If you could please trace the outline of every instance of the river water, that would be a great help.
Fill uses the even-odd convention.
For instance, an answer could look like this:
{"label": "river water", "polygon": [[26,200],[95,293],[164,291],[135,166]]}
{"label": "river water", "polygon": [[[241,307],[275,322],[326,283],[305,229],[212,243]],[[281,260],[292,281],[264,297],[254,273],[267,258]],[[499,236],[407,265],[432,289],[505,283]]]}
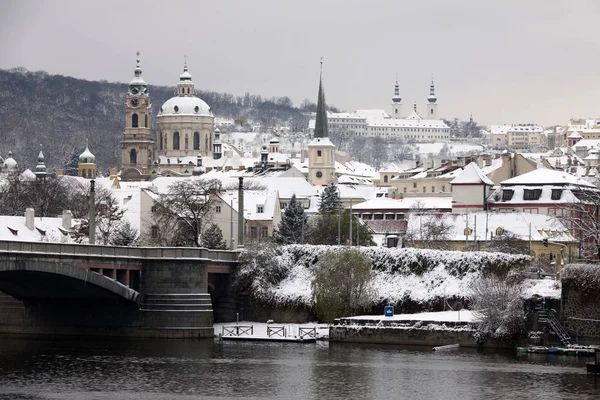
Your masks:
{"label": "river water", "polygon": [[151,399],[242,398],[345,399],[600,399],[600,378],[585,374],[585,359],[563,356],[533,355],[519,355],[515,352],[481,351],[465,349],[434,353],[428,348],[388,346],[370,346],[321,342],[314,344],[136,340],[110,339],[89,339],[23,340],[0,336],[0,399],[20,400],[55,399]]}

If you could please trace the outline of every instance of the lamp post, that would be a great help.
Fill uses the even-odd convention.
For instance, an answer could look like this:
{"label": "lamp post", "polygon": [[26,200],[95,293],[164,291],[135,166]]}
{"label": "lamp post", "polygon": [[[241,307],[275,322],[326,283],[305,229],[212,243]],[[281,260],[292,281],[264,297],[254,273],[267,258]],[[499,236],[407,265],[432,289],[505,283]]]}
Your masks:
{"label": "lamp post", "polygon": [[453,205],[454,204],[458,204],[456,203],[462,204],[465,206],[466,214],[465,234],[465,249],[467,249],[468,245],[468,232],[469,226],[468,228],[469,214],[469,210],[467,204],[461,201],[456,200],[452,200]]}
{"label": "lamp post", "polygon": [[341,214],[344,207],[343,208],[343,203],[341,197],[341,192],[338,186],[336,184],[335,186],[338,193],[339,199],[340,199],[341,209],[338,210],[338,246],[341,245]]}

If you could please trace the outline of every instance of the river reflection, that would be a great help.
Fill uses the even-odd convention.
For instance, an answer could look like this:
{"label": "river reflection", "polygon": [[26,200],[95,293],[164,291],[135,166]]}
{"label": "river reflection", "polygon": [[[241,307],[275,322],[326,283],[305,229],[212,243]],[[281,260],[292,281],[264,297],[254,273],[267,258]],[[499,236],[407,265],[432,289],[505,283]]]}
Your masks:
{"label": "river reflection", "polygon": [[204,398],[385,399],[600,399],[600,378],[585,375],[585,359],[564,356],[532,355],[519,355],[514,352],[487,352],[464,350],[433,353],[427,348],[407,348],[392,346],[369,346],[321,342],[316,344],[218,342],[206,341],[165,341],[110,339],[104,340],[92,339],[22,340],[0,336],[0,399],[181,399]]}

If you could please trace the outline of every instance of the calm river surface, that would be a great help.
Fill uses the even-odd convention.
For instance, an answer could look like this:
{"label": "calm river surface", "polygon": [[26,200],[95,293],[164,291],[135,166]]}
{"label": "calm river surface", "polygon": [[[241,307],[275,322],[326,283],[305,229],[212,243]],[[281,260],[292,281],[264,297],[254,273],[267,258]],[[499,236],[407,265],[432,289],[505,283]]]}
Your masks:
{"label": "calm river surface", "polygon": [[600,399],[600,379],[585,374],[585,359],[562,356],[532,355],[518,355],[514,352],[481,352],[474,350],[464,350],[433,353],[427,348],[410,348],[319,343],[314,344],[266,343],[222,343],[210,341],[98,340],[22,340],[0,336],[0,399],[112,399],[274,398],[307,399],[590,399]]}

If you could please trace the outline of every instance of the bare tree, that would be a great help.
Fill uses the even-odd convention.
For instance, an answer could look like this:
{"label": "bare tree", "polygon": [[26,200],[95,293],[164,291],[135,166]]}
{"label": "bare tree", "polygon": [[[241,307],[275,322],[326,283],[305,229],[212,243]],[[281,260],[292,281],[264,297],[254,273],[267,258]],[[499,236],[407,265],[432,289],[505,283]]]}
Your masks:
{"label": "bare tree", "polygon": [[[109,189],[104,188],[100,188],[96,190],[95,201],[95,212],[96,232],[102,245],[107,245],[113,242],[113,237],[121,228],[123,216],[125,211],[120,208],[117,200]],[[79,242],[83,241],[85,237],[89,237],[89,209],[88,206],[77,211],[80,222],[72,229],[75,231],[75,240]],[[81,202],[85,205],[90,204],[87,197]],[[89,196],[89,187],[85,189]]]}
{"label": "bare tree", "polygon": [[600,260],[600,190],[591,188],[589,189],[572,190],[577,200],[573,202],[565,203],[559,207],[558,217],[568,227],[570,231],[579,241],[580,245],[579,258]]}
{"label": "bare tree", "polygon": [[523,254],[530,255],[529,247],[522,237],[508,230],[504,230],[502,234],[498,234],[485,244],[483,248],[484,251],[508,253],[511,254]]}
{"label": "bare tree", "polygon": [[166,194],[162,194],[156,204],[155,220],[159,233],[153,239],[154,244],[160,245],[193,246],[200,247],[200,236],[203,230],[203,223],[210,221],[217,194],[221,187],[221,182],[216,179],[195,179],[193,180],[182,180],[170,185]]}
{"label": "bare tree", "polygon": [[429,210],[425,208],[425,205],[420,199],[413,204],[410,212],[415,223],[409,223],[410,228],[406,236],[406,241],[414,243],[418,242],[422,248],[441,249],[449,249],[452,247],[447,243],[451,238],[451,234],[454,227],[453,221],[449,220],[446,215]]}

